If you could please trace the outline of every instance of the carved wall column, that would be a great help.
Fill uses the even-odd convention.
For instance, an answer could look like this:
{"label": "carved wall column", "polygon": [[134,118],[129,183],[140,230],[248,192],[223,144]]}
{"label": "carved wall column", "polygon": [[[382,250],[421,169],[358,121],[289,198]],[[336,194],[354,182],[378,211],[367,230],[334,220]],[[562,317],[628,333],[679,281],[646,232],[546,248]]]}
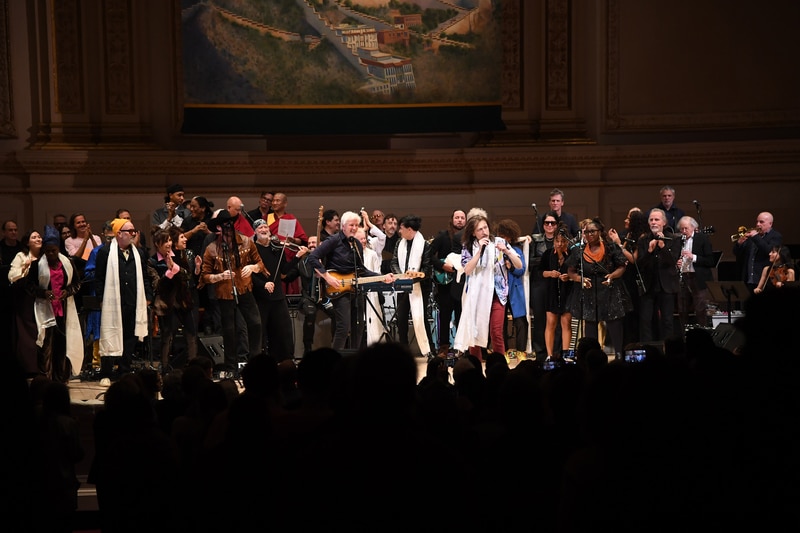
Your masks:
{"label": "carved wall column", "polygon": [[34,145],[51,149],[99,147],[121,149],[150,147],[151,135],[147,121],[141,116],[142,110],[137,97],[140,84],[137,75],[136,37],[143,37],[136,32],[135,0],[110,0],[90,1],[68,0],[48,0],[44,11],[36,12],[35,16],[47,22],[39,27],[47,27],[50,47],[40,42],[40,61],[47,62],[52,66],[53,78],[42,82],[40,89],[43,94],[52,94],[52,104],[41,118],[42,127],[35,139]]}

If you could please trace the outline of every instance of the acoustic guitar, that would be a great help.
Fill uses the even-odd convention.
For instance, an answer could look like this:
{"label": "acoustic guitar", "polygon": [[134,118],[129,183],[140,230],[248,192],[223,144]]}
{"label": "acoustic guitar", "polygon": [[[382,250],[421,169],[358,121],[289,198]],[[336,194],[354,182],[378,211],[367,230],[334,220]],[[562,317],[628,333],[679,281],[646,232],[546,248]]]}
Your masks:
{"label": "acoustic guitar", "polygon": [[[354,273],[346,274],[341,274],[331,270],[327,271],[343,285],[339,288],[334,288],[326,283],[322,284],[324,288],[327,297],[333,299],[337,298],[345,293],[352,292],[357,284],[365,284],[383,281],[386,275],[360,277],[356,280]],[[422,278],[426,277],[423,272],[409,271],[404,274],[395,274],[395,280]]]}

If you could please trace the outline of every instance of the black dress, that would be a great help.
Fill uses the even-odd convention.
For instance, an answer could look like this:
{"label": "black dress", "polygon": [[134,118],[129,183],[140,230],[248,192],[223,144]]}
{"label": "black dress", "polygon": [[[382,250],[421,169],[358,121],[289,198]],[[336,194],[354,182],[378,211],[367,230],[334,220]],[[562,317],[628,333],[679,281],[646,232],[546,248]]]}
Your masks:
{"label": "black dress", "polygon": [[[550,313],[561,314],[568,311],[567,306],[571,292],[573,291],[574,282],[570,281],[563,282],[559,278],[543,277],[546,286],[545,297],[545,311]],[[566,258],[560,266],[559,259],[553,248],[546,250],[542,256],[541,261],[539,266],[541,275],[547,271],[557,270],[561,273],[567,273],[568,269],[568,265]]]}
{"label": "black dress", "polygon": [[621,279],[616,279],[608,286],[602,283],[607,274],[626,264],[626,259],[619,247],[611,243],[605,242],[605,253],[602,259],[596,263],[590,260],[586,255],[581,263],[581,255],[584,251],[583,247],[575,247],[565,263],[580,272],[583,263],[583,276],[591,280],[592,287],[587,289],[578,288],[571,292],[568,307],[574,318],[595,322],[615,320],[623,318],[632,308],[632,302],[624,283]]}

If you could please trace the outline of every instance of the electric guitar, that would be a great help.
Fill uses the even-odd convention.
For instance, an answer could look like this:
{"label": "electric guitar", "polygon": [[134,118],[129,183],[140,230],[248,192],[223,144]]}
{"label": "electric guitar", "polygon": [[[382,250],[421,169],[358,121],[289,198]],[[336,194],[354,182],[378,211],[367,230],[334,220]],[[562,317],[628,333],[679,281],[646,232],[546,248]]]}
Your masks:
{"label": "electric guitar", "polygon": [[[346,274],[341,274],[337,272],[329,270],[328,272],[343,285],[339,288],[334,288],[326,283],[323,284],[326,295],[329,298],[334,299],[346,293],[351,292],[357,284],[364,284],[376,282],[382,282],[385,277],[385,274],[377,276],[359,277],[356,281],[354,273]],[[426,277],[423,272],[409,271],[404,274],[395,275],[395,280],[422,278]]]}
{"label": "electric guitar", "polygon": [[[309,294],[309,298],[316,303],[322,303],[322,295],[324,282],[314,274],[310,281]],[[322,228],[324,206],[320,204],[318,214],[316,238],[317,246],[319,246],[320,242],[321,226]]]}

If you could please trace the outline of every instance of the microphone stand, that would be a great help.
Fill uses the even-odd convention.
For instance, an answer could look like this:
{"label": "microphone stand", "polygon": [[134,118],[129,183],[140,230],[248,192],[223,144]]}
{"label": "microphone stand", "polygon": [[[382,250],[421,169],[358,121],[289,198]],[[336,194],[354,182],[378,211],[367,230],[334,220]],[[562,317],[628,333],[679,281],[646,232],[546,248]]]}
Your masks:
{"label": "microphone stand", "polygon": [[242,205],[240,209],[240,210],[250,222],[251,226],[255,224],[255,222],[254,220],[244,208],[244,205]]}
{"label": "microphone stand", "polygon": [[702,222],[701,208],[699,202],[695,202],[695,204],[697,215],[697,221],[700,228],[703,228],[704,226]]}
{"label": "microphone stand", "polygon": [[534,233],[538,234],[542,233],[539,217],[538,210],[535,206],[533,206],[535,213],[536,221],[536,225]]}
{"label": "microphone stand", "polygon": [[[582,233],[579,237],[579,243],[578,245],[580,257],[580,315],[581,317],[578,321],[576,333],[574,341],[574,345],[577,346],[577,342],[584,332],[584,319],[582,318],[584,313],[584,297],[585,271],[584,248],[584,243],[582,242]],[[564,348],[562,347],[562,352]]]}
{"label": "microphone stand", "polygon": [[351,237],[349,243],[353,252],[354,271],[354,275],[353,279],[355,304],[355,328],[351,328],[351,348],[360,347],[361,343],[361,338],[358,343],[354,345],[354,341],[353,329],[357,334],[362,334],[361,329],[364,323],[364,317],[362,317],[362,307],[361,302],[362,292],[359,283],[359,278],[358,274],[359,266],[359,256],[357,246],[354,239]]}

